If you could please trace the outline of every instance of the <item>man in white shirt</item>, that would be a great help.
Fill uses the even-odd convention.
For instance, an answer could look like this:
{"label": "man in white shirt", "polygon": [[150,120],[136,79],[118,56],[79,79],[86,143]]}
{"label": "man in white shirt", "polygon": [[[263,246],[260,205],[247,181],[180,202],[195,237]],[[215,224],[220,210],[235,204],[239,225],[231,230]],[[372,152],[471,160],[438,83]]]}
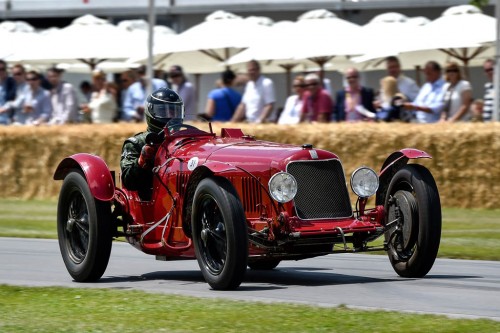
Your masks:
{"label": "man in white shirt", "polygon": [[415,99],[419,92],[419,88],[415,81],[412,79],[403,75],[401,72],[401,67],[400,62],[398,58],[394,56],[386,57],[386,64],[387,74],[397,79],[398,87],[399,91],[407,97],[411,102]]}
{"label": "man in white shirt", "polygon": [[79,122],[78,106],[76,92],[71,84],[62,80],[62,75],[63,71],[57,68],[53,67],[48,69],[47,74],[47,79],[52,86],[51,95],[52,113],[49,124],[60,125],[68,123],[75,123]]}
{"label": "man in white shirt", "polygon": [[261,75],[260,65],[256,60],[252,60],[247,63],[247,72],[250,80],[247,82],[243,96],[242,101],[236,110],[231,121],[235,121],[237,122],[246,120],[251,123],[261,123],[266,121],[272,114],[275,102],[275,98],[274,85],[272,80]]}
{"label": "man in white shirt", "polygon": [[415,111],[416,119],[418,123],[433,123],[439,121],[440,117],[440,114],[444,107],[444,89],[443,89],[445,82],[442,77],[442,70],[440,65],[434,61],[430,61],[425,64],[424,71],[427,82],[423,85],[414,101],[412,102],[407,102],[403,105],[406,109]]}

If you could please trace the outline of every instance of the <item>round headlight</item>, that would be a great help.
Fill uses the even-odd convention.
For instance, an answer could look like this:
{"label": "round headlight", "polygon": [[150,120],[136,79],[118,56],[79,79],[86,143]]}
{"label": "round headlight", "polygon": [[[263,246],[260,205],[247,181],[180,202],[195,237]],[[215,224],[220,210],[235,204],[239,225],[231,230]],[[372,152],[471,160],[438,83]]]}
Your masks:
{"label": "round headlight", "polygon": [[360,197],[367,198],[375,194],[378,188],[379,184],[379,180],[377,175],[375,171],[367,167],[360,167],[354,171],[351,177],[351,187],[354,193]]}
{"label": "round headlight", "polygon": [[274,174],[269,181],[269,191],[273,199],[281,203],[285,203],[291,201],[295,196],[297,192],[297,182],[295,178],[291,174],[284,172],[279,172]]}

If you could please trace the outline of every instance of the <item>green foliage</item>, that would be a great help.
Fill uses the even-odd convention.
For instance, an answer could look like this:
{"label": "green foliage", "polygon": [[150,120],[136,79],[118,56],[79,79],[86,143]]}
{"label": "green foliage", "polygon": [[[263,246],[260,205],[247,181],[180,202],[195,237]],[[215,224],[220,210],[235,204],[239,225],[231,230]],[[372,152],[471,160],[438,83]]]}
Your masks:
{"label": "green foliage", "polygon": [[489,0],[470,0],[469,3],[470,4],[475,6],[481,9],[483,7],[489,4]]}
{"label": "green foliage", "polygon": [[500,322],[485,320],[452,319],[440,316],[411,314],[383,311],[364,311],[351,309],[347,307],[328,308],[286,304],[272,304],[197,298],[139,292],[95,289],[39,288],[0,286],[0,331],[5,333],[44,332],[50,333],[67,332],[104,332],[108,333],[147,332],[253,332],[344,332],[396,333],[431,332],[435,333],[448,332],[500,332]]}

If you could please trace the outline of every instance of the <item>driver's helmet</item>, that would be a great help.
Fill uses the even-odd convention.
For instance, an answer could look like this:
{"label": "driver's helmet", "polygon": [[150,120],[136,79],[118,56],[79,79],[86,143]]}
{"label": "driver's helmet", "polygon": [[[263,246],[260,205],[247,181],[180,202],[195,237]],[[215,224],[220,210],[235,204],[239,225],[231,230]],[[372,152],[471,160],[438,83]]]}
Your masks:
{"label": "driver's helmet", "polygon": [[166,124],[170,122],[171,123],[182,124],[184,117],[184,104],[181,97],[174,90],[164,87],[153,92],[147,99],[145,109],[145,116],[149,131],[152,132],[158,133],[163,130]]}

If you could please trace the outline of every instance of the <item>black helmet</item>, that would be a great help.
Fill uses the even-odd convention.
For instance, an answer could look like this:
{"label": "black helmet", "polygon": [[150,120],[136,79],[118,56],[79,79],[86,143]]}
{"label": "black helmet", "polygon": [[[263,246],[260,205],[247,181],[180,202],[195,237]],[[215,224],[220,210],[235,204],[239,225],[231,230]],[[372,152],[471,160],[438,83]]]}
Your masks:
{"label": "black helmet", "polygon": [[182,123],[184,116],[184,104],[180,96],[173,90],[166,87],[162,87],[148,96],[146,103],[145,111],[146,123],[147,121],[149,131],[158,133],[164,128],[166,124],[175,119],[175,123]]}

